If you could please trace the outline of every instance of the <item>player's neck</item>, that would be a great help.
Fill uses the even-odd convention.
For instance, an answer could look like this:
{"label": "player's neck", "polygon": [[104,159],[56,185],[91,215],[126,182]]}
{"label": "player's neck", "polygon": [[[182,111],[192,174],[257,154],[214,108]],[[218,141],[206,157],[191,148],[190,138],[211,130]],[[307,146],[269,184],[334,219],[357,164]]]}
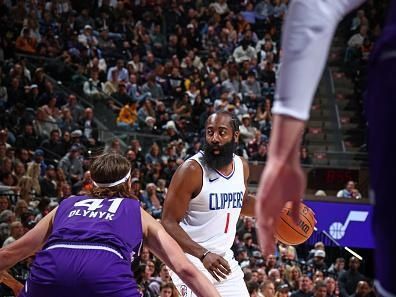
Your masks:
{"label": "player's neck", "polygon": [[227,176],[231,174],[233,170],[234,163],[232,162],[220,168],[216,168],[216,170],[222,174],[222,175]]}

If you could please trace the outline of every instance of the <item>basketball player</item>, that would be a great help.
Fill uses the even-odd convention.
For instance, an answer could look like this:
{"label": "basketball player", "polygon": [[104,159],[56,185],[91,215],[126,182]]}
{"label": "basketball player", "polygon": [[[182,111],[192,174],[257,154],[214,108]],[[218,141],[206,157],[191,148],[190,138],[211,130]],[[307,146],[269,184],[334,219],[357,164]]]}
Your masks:
{"label": "basketball player", "polygon": [[96,184],[89,196],[72,196],[62,202],[59,207],[46,216],[30,231],[20,239],[0,250],[0,271],[8,268],[43,247],[36,255],[30,275],[20,296],[40,297],[45,296],[104,296],[123,297],[141,296],[131,271],[130,263],[138,253],[144,239],[147,246],[178,274],[200,296],[220,296],[210,282],[187,259],[179,246],[152,217],[141,209],[139,200],[131,199],[130,162],[121,155],[110,153],[98,157],[91,166],[91,175]]}
{"label": "basketball player", "polygon": [[[165,201],[162,222],[165,228],[169,233],[181,246],[195,266],[207,276],[216,287],[221,296],[228,297],[242,297],[249,296],[246,286],[243,280],[243,273],[234,257],[231,247],[235,238],[237,222],[240,214],[250,216],[254,215],[254,205],[255,199],[247,194],[246,188],[249,171],[247,162],[234,153],[239,134],[237,118],[228,112],[218,112],[208,116],[205,129],[206,139],[203,151],[198,153],[187,160],[178,168],[171,181]],[[183,297],[195,296],[186,283],[177,276],[172,275],[172,279]]]}
{"label": "basketball player", "polygon": [[[338,23],[345,15],[364,2],[363,0],[338,0],[334,1],[312,0],[293,0],[290,5],[282,36],[283,52],[280,74],[273,108],[274,118],[267,163],[260,180],[257,194],[259,201],[256,207],[256,214],[258,222],[260,244],[266,254],[271,253],[274,248],[274,222],[286,201],[293,201],[294,217],[297,221],[300,199],[304,193],[306,181],[300,166],[298,153],[303,128],[308,117],[312,100],[324,66],[326,61],[331,40]],[[375,200],[373,224],[373,232],[376,244],[376,286],[380,294],[387,297],[396,296],[396,285],[393,272],[396,262],[393,252],[396,248],[396,243],[393,228],[396,222],[391,200],[394,192],[393,185],[396,178],[396,137],[389,135],[394,135],[394,123],[396,116],[396,86],[394,79],[396,72],[396,1],[391,1],[389,16],[381,37],[376,42],[370,62],[366,106],[368,116],[370,172],[373,202]]]}

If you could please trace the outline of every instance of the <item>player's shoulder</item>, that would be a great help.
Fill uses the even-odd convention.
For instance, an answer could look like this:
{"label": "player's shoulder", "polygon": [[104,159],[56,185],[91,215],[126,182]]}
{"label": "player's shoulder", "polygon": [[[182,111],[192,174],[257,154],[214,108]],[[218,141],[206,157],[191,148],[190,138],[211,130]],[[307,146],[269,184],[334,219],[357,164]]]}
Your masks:
{"label": "player's shoulder", "polygon": [[195,174],[199,173],[200,175],[202,172],[202,166],[199,162],[199,161],[194,158],[189,158],[182,163],[179,168],[183,173]]}

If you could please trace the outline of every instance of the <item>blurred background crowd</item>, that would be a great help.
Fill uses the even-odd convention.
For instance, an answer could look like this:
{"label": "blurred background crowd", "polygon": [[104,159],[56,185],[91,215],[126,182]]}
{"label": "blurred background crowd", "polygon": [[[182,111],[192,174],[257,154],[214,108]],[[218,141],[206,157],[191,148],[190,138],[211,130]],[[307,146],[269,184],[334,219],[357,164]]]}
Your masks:
{"label": "blurred background crowd", "polygon": [[[91,189],[92,182],[88,168],[93,157],[104,151],[112,151],[125,155],[131,162],[134,195],[152,216],[160,220],[169,182],[177,167],[188,157],[198,152],[203,144],[202,134],[207,116],[215,111],[226,110],[234,113],[240,121],[240,140],[236,153],[253,162],[265,162],[272,121],[271,109],[281,56],[280,31],[288,5],[288,0],[217,1],[163,0],[42,1],[0,0],[0,245],[4,246],[21,237],[64,198]],[[296,297],[366,296],[372,293],[372,282],[359,273],[359,260],[355,258],[328,258],[324,244],[320,242],[300,255],[295,248],[279,244],[276,255],[264,258],[258,250],[254,219],[241,217],[233,250],[245,273],[245,279],[252,296],[292,295]],[[366,5],[351,16],[345,39],[345,67],[351,71],[346,74],[354,80],[356,89],[362,93],[367,57],[380,30],[381,9],[370,0]],[[173,291],[168,269],[144,247],[139,260],[133,265],[144,296],[167,296],[161,291]],[[352,179],[337,193],[337,197],[362,199]],[[13,275],[22,282],[26,279],[32,257],[12,268]],[[312,155],[304,145],[301,149],[301,163],[307,165],[313,164]],[[4,287],[0,288],[0,297],[11,293]]]}

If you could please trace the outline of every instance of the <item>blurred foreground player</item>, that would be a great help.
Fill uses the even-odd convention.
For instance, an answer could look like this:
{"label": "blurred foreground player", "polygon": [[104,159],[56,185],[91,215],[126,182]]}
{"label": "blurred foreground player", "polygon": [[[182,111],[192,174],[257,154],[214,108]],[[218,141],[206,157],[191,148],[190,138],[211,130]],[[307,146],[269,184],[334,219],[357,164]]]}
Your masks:
{"label": "blurred foreground player", "polygon": [[[339,0],[335,1],[309,0],[293,0],[290,5],[282,36],[283,55],[273,112],[275,114],[268,155],[268,161],[260,180],[257,196],[259,201],[256,205],[256,215],[258,222],[260,244],[266,254],[271,253],[274,248],[274,223],[286,201],[294,201],[294,218],[297,219],[299,201],[304,193],[306,181],[299,162],[299,151],[302,132],[309,113],[312,100],[326,61],[332,37],[338,23],[345,15],[364,2],[363,0]],[[376,248],[376,286],[379,293],[386,297],[396,296],[396,284],[394,277],[396,239],[393,228],[396,224],[396,218],[392,204],[394,190],[393,185],[396,178],[396,153],[396,138],[390,135],[394,135],[394,123],[396,116],[396,85],[393,80],[396,75],[396,1],[391,1],[389,16],[382,35],[375,45],[369,67],[368,87],[366,100],[368,117],[370,173],[373,201],[375,200],[373,225]]]}
{"label": "blurred foreground player", "polygon": [[[234,241],[236,233],[236,225],[240,214],[253,216],[254,212],[255,199],[246,192],[249,169],[247,162],[233,153],[239,137],[238,121],[233,115],[227,112],[218,112],[209,116],[206,122],[204,151],[198,153],[187,160],[178,168],[171,181],[165,201],[163,212],[162,223],[171,236],[178,242],[194,265],[210,279],[222,297],[247,297],[249,294],[243,279],[244,274],[234,257],[231,247]],[[183,280],[172,274],[172,279],[182,296],[194,296]]]}
{"label": "blurred foreground player", "polygon": [[148,247],[172,269],[200,296],[220,296],[204,275],[200,273],[187,259],[178,245],[154,219],[140,208],[140,203],[131,196],[130,162],[120,155],[110,153],[98,157],[93,163],[90,170],[95,186],[88,196],[72,196],[65,200],[54,210],[40,221],[37,226],[20,239],[0,250],[0,271],[8,268],[45,246],[37,253],[30,275],[20,296],[42,297],[61,296],[103,296],[126,297],[141,296],[131,270],[130,263],[139,252],[143,239]]}

